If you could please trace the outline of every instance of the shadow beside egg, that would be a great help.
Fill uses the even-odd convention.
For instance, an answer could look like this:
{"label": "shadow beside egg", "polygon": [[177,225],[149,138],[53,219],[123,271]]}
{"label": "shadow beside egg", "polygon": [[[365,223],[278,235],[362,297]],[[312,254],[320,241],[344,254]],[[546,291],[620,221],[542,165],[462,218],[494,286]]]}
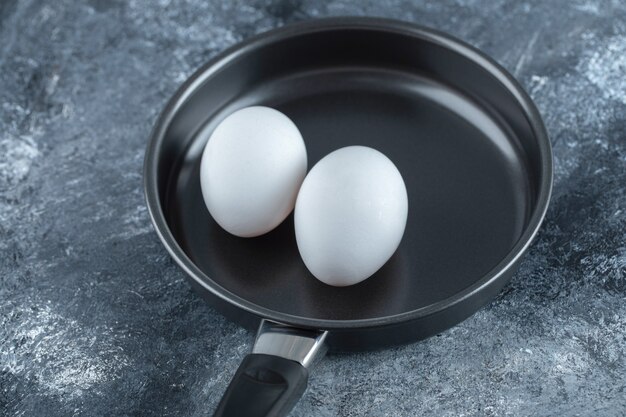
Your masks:
{"label": "shadow beside egg", "polygon": [[207,261],[213,271],[212,279],[229,290],[250,301],[266,307],[273,308],[283,311],[287,308],[291,310],[298,307],[291,304],[291,298],[287,296],[296,290],[298,278],[308,272],[300,259],[295,240],[292,216],[289,216],[284,222],[275,229],[264,235],[252,238],[243,238],[232,235],[225,231],[211,218],[208,232],[210,243]]}
{"label": "shadow beside egg", "polygon": [[382,268],[369,278],[355,285],[343,287],[336,287],[325,284],[318,280],[307,271],[307,279],[303,281],[303,296],[304,308],[311,317],[322,319],[347,320],[371,318],[395,314],[403,312],[411,293],[408,270],[405,255],[400,247]]}

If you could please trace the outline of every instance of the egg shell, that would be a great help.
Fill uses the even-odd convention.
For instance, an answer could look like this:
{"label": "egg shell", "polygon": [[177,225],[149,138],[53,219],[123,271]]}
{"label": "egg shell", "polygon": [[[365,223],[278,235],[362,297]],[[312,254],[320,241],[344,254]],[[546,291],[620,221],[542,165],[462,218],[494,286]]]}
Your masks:
{"label": "egg shell", "polygon": [[304,263],[312,274],[322,282],[335,286],[348,286],[362,281],[374,274],[388,261],[400,244],[406,225],[408,210],[408,199],[405,185],[400,173],[391,160],[377,150],[361,146],[350,146],[335,151],[327,155],[313,167],[303,182],[297,199],[294,216],[297,245]]}
{"label": "egg shell", "polygon": [[231,234],[242,237],[254,237],[269,232],[281,223],[293,209],[299,188],[306,174],[307,166],[307,157],[305,145],[298,128],[286,115],[272,108],[260,106],[253,106],[236,111],[227,117],[219,124],[211,135],[203,152],[200,169],[200,180],[203,198],[211,215],[220,226]]}

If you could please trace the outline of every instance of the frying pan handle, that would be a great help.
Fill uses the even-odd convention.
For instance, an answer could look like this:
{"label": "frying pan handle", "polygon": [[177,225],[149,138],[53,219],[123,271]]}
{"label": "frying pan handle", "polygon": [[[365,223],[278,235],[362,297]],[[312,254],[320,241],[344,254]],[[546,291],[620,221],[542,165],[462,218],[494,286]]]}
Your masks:
{"label": "frying pan handle", "polygon": [[233,378],[213,417],[282,417],[287,415],[306,389],[308,377],[308,370],[297,362],[271,355],[257,354],[249,354],[244,359]]}
{"label": "frying pan handle", "polygon": [[286,417],[306,389],[308,378],[308,368],[326,352],[325,340],[327,332],[294,328],[263,320],[259,329],[252,353],[245,357],[232,380],[215,412],[214,417]]}

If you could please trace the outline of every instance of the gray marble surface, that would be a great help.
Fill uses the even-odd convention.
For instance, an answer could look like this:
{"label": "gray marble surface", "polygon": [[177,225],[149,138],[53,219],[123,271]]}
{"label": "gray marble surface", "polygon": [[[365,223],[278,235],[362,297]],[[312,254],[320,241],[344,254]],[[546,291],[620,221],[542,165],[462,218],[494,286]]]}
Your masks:
{"label": "gray marble surface", "polygon": [[563,0],[557,1],[478,0],[429,2],[385,1],[123,1],[105,0],[48,2],[3,0],[0,11],[0,416],[205,416],[212,411],[242,357],[249,351],[254,336],[224,319],[195,294],[156,237],[149,220],[142,194],[141,169],[145,145],[152,123],[170,95],[193,70],[219,51],[253,34],[294,21],[332,15],[368,15],[401,18],[447,31],[486,51],[518,77],[542,112],[554,147],[556,183],[547,220],[518,274],[494,302],[460,325],[424,342],[378,352],[327,357],[314,371],[307,391],[292,416],[622,416],[626,414],[626,8],[624,1]]}

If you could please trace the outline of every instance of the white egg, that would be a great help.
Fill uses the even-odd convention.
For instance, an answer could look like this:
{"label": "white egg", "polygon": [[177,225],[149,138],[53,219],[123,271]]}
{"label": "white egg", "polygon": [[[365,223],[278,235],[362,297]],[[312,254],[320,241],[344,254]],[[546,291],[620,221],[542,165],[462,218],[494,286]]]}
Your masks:
{"label": "white egg", "polygon": [[305,265],[316,278],[329,285],[338,286],[353,285],[370,277],[386,263],[396,250],[403,236],[407,220],[408,202],[406,187],[398,169],[385,155],[371,148],[360,146],[350,146],[332,152],[317,163],[311,170],[302,184],[295,207],[295,229],[298,248]]}
{"label": "white egg", "polygon": [[228,232],[241,237],[254,237],[268,232],[280,224],[293,210],[298,191],[306,174],[307,166],[307,156],[304,142],[296,125],[285,115],[277,110],[261,106],[253,106],[236,111],[224,119],[213,132],[203,152],[200,169],[200,179],[203,197],[209,212],[218,224]]}

